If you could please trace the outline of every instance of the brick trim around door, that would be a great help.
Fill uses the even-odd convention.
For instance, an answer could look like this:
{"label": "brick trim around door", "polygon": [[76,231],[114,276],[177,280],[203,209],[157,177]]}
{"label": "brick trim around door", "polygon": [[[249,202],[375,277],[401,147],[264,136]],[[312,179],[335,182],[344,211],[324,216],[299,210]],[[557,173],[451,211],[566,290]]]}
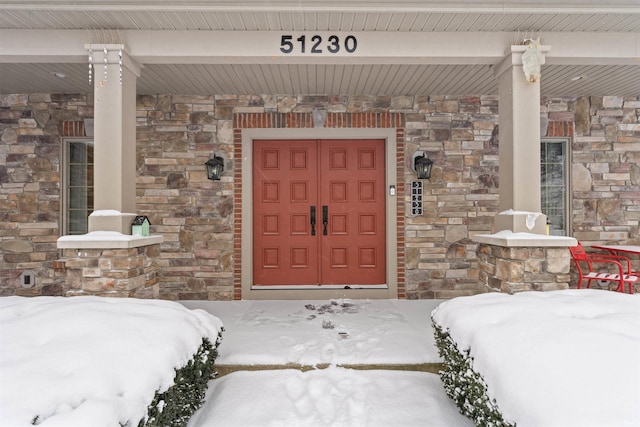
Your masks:
{"label": "brick trim around door", "polygon": [[[243,129],[295,129],[314,128],[311,112],[305,113],[277,113],[235,113],[233,118],[234,154],[234,300],[242,300],[242,272],[243,268],[242,245],[243,215],[243,178],[242,168],[243,154],[242,150],[243,136]],[[404,162],[405,115],[401,113],[380,112],[382,113],[328,113],[325,123],[324,128],[341,129],[395,129],[396,147],[395,159],[396,165],[396,201],[397,217],[396,221],[397,239],[397,298],[402,299],[406,298],[405,285],[405,212],[404,196],[405,192],[404,175]],[[335,138],[341,138],[338,132]]]}

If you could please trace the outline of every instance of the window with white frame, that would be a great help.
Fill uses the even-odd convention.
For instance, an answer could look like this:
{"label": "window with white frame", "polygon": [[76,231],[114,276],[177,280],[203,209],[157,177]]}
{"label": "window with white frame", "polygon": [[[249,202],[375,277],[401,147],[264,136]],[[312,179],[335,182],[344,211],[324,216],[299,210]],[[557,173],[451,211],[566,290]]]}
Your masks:
{"label": "window with white frame", "polygon": [[93,141],[84,139],[65,139],[63,143],[63,157],[64,161],[63,168],[63,235],[85,234],[88,230],[88,216],[93,210],[94,195],[93,182]]}
{"label": "window with white frame", "polygon": [[570,146],[568,138],[543,138],[541,142],[541,200],[542,212],[546,215],[549,222],[549,235],[565,236],[569,235],[570,225],[569,204],[570,197],[569,190],[569,148]]}

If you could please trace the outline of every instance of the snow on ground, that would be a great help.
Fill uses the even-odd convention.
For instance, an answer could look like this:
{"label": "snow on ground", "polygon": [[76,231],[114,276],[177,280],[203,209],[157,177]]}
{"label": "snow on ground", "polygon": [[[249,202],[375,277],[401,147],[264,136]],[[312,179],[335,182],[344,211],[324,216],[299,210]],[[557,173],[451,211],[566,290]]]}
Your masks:
{"label": "snow on ground", "polygon": [[336,367],[304,372],[293,370],[249,371],[239,371],[210,382],[207,404],[193,416],[188,427],[222,426],[233,427],[395,427],[471,427],[474,423],[458,413],[454,403],[446,397],[438,375],[421,372],[389,371],[359,371]]}
{"label": "snow on ground", "polygon": [[187,310],[179,304],[165,301],[90,297],[59,298],[53,297],[24,298],[20,297],[1,297],[0,303],[0,425],[8,427],[30,426],[37,415],[37,423],[44,426],[87,427],[134,425],[145,416],[156,390],[165,390],[173,383],[174,369],[184,366],[197,350],[206,336],[214,343],[221,325],[218,319],[202,311]]}
{"label": "snow on ground", "polygon": [[[184,306],[204,309],[220,318],[226,326],[216,364],[272,365],[292,363],[306,365],[329,364],[410,364],[440,362],[434,342],[430,313],[440,301],[378,300],[343,300],[319,301],[245,301],[227,302],[183,301]],[[194,415],[188,427],[224,426],[229,427],[320,427],[324,426],[341,427],[405,427],[424,426],[442,427],[473,426],[472,422],[459,413],[453,402],[446,396],[438,375],[424,372],[386,371],[379,370],[361,371],[332,367],[304,372],[293,370],[239,371],[211,381],[206,405]]]}
{"label": "snow on ground", "polygon": [[261,365],[294,363],[303,365],[332,364],[411,364],[440,362],[434,342],[430,313],[440,301],[430,300],[413,301],[407,300],[346,300],[294,301],[236,301],[232,302],[182,301],[186,307],[204,309],[223,320],[225,329],[216,364],[240,364]]}
{"label": "snow on ground", "polygon": [[[29,426],[35,413],[44,426],[117,426],[143,417],[156,389],[169,387],[176,367],[182,366],[196,350],[204,335],[215,341],[221,317],[225,325],[218,364],[357,364],[372,363],[407,364],[439,361],[433,342],[430,314],[438,302],[382,300],[195,302],[182,302],[189,308],[205,308],[217,317],[165,301],[79,297],[69,298],[36,298],[0,297],[0,418],[2,426],[14,427]],[[434,314],[437,322],[449,330],[461,349],[471,348],[475,369],[483,375],[507,420],[516,420],[519,426],[581,426],[616,427],[640,425],[640,297],[593,289],[539,293],[489,294],[459,298],[442,303]],[[333,366],[304,373],[292,370],[237,372],[211,381],[207,401],[190,422],[189,427],[336,426],[471,426],[471,422],[457,413],[435,374],[397,371],[356,371]]]}
{"label": "snow on ground", "polygon": [[573,426],[588,427],[640,426],[640,294],[631,295],[599,290],[569,290],[552,292],[526,292],[513,295],[501,294],[488,294],[459,298],[442,303],[434,313],[434,320],[449,332],[461,351],[471,349],[474,370],[483,376],[487,384],[490,398],[495,399],[506,420],[517,422],[518,426],[568,427]]}

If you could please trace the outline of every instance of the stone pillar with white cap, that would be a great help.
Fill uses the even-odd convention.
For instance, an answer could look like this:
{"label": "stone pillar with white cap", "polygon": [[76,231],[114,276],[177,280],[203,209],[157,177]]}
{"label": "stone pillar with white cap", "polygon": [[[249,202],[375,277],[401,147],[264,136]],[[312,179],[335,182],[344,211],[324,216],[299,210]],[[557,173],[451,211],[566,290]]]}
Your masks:
{"label": "stone pillar with white cap", "polygon": [[55,262],[58,270],[66,272],[66,295],[94,295],[150,298],[159,296],[159,268],[156,260],[159,256],[163,236],[131,236],[131,228],[136,208],[136,80],[140,73],[140,66],[128,56],[123,44],[91,44],[84,46],[89,50],[90,78],[94,86],[94,209],[88,220],[88,234],[63,236],[58,239],[57,246],[63,253],[63,258]]}
{"label": "stone pillar with white cap", "polygon": [[474,240],[478,245],[476,252],[478,261],[479,281],[486,290],[511,293],[536,290],[543,291],[569,288],[571,259],[567,247],[576,245],[576,240],[570,237],[546,235],[546,215],[541,213],[540,140],[540,67],[544,62],[544,54],[550,48],[533,41],[522,45],[511,46],[504,60],[496,69],[499,91],[499,167],[500,175],[499,212],[494,219],[492,235],[474,235]]}

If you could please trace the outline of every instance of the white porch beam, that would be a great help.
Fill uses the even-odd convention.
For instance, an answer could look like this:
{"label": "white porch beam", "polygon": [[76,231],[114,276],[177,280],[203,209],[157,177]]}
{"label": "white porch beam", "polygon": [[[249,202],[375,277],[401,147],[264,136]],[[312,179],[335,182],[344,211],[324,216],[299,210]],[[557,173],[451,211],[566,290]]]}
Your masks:
{"label": "white porch beam", "polygon": [[541,43],[554,47],[546,55],[546,63],[552,65],[637,65],[640,61],[640,33],[543,33],[541,37]]}
{"label": "white porch beam", "polygon": [[[225,31],[121,31],[116,34],[127,46],[131,57],[141,64],[398,64],[499,64],[504,58],[505,49],[517,42],[518,34],[507,32],[492,33],[412,32],[353,32]],[[640,33],[544,33],[541,43],[554,46],[547,56],[547,64],[577,64],[636,65],[640,59]],[[0,30],[0,63],[87,63],[85,44],[100,42],[88,39],[92,36],[84,30]],[[344,43],[348,35],[357,40],[357,47],[350,53],[346,51]],[[281,51],[283,36],[291,36],[292,50],[289,54]],[[330,36],[338,36],[340,52],[329,53]],[[321,53],[311,53],[313,43],[312,36],[321,36]],[[300,36],[305,36],[305,53],[301,48]]]}

